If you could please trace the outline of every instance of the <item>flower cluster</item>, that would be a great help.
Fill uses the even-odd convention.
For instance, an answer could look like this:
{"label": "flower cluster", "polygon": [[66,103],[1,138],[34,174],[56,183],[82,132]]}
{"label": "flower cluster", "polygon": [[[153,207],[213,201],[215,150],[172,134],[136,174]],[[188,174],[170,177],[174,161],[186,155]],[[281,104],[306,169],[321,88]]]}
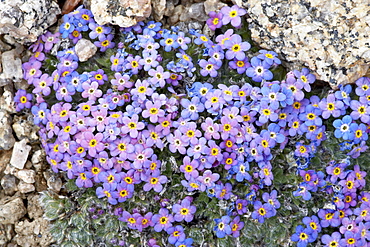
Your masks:
{"label": "flower cluster", "polygon": [[[370,79],[362,78],[357,81],[356,95],[351,99],[352,85],[347,85],[321,99],[317,96],[309,96],[316,77],[307,69],[295,70],[287,74],[280,82],[274,73],[281,65],[276,52],[264,50],[253,51],[251,41],[247,41],[241,29],[246,11],[236,6],[222,8],[219,13],[211,12],[207,23],[212,30],[219,29],[218,36],[210,38],[195,30],[184,33],[175,26],[170,30],[162,28],[162,24],[157,22],[139,23],[133,27],[117,29],[97,24],[90,11],[81,7],[64,17],[58,33],[45,33],[31,48],[33,55],[23,66],[25,78],[32,87],[33,96],[23,90],[18,91],[15,99],[18,110],[30,107],[51,167],[55,172],[62,171],[80,187],[94,187],[98,198],[106,198],[111,205],[130,205],[130,201],[141,202],[134,206],[123,206],[116,214],[127,228],[141,232],[152,227],[156,233],[165,232],[169,244],[177,246],[191,246],[194,240],[188,237],[185,225],[194,222],[200,208],[194,204],[204,200],[216,206],[216,201],[224,214],[212,219],[215,236],[222,239],[226,236],[239,237],[244,226],[243,216],[247,215],[261,223],[277,214],[277,210],[281,207],[274,184],[275,159],[280,150],[295,149],[293,156],[298,178],[304,179],[293,194],[308,201],[316,191],[335,196],[330,202],[336,209],[320,209],[317,216],[303,218],[306,227],[298,226],[291,239],[303,247],[317,239],[322,228],[342,226],[338,232],[321,236],[322,243],[331,246],[332,241],[345,242],[350,246],[362,246],[368,239],[367,195],[359,191],[365,187],[365,173],[357,166],[350,170],[350,162],[333,163],[321,170],[308,169],[320,145],[326,140],[328,131],[333,130],[335,138],[347,143],[344,149],[354,159],[366,150],[370,117]],[[98,54],[86,62],[81,62],[73,45],[83,38],[91,39],[99,49]],[[181,198],[167,192],[181,186]],[[155,205],[143,202],[147,196],[155,199]],[[155,240],[150,239],[149,246],[158,246]],[[349,208],[361,204],[352,212]]]}

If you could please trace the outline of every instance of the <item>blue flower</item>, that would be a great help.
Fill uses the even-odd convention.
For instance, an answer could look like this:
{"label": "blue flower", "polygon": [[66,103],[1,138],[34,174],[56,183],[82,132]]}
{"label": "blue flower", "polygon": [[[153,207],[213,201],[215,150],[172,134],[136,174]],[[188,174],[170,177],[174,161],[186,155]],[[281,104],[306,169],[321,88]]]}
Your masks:
{"label": "blue flower", "polygon": [[308,228],[304,228],[304,227],[300,225],[296,227],[296,232],[291,236],[291,240],[295,242],[297,242],[297,247],[304,247],[308,245],[308,243],[311,243],[316,240],[315,239],[312,235],[312,233]]}
{"label": "blue flower", "polygon": [[229,224],[231,220],[229,216],[222,216],[221,219],[215,219],[216,226],[214,227],[214,231],[216,231],[216,236],[219,238],[223,238],[227,235],[230,235],[232,232],[231,228]]}
{"label": "blue flower", "polygon": [[262,63],[262,62],[259,58],[255,57],[254,56],[251,60],[251,66],[253,67],[249,67],[246,71],[246,74],[247,76],[252,78],[252,80],[256,82],[260,82],[263,80],[271,80],[273,77],[273,73],[269,70],[267,70],[271,67],[267,64]]}
{"label": "blue flower", "polygon": [[345,116],[341,119],[343,120],[337,119],[333,122],[333,125],[336,129],[334,133],[335,137],[338,138],[342,138],[345,140],[353,140],[354,138],[354,134],[351,130],[352,121],[352,117],[348,115]]}

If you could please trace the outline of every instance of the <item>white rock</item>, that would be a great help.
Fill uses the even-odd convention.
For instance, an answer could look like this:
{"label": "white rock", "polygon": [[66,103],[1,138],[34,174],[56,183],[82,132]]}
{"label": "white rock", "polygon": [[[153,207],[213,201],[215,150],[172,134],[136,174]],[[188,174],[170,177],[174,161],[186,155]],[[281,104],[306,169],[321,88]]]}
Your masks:
{"label": "white rock", "polygon": [[19,82],[23,79],[22,63],[20,59],[16,54],[14,48],[13,50],[7,51],[2,54],[2,59],[1,57],[2,63],[2,69],[3,67],[2,75],[0,81],[0,86],[3,86],[11,82]]}
{"label": "white rock", "polygon": [[135,25],[139,21],[143,20],[150,16],[151,12],[151,0],[120,0],[116,1],[106,0],[91,0],[91,10],[94,16],[96,22],[101,25],[107,24],[109,23],[121,26],[122,27],[129,27]]}
{"label": "white rock", "polygon": [[154,17],[156,21],[159,21],[163,19],[163,15],[165,14],[166,8],[166,0],[152,0],[153,12],[152,12]]}
{"label": "white rock", "polygon": [[217,11],[221,9],[222,7],[227,6],[226,4],[221,2],[218,0],[206,0],[204,3],[204,5],[205,11],[208,16],[209,12],[214,11],[216,12]]}
{"label": "white rock", "polygon": [[13,85],[11,84],[9,84],[3,87],[3,89],[4,91],[2,95],[0,95],[0,109],[6,110],[7,112],[12,113],[16,113],[14,101],[14,94]]}
{"label": "white rock", "polygon": [[253,40],[264,49],[275,51],[287,64],[289,70],[300,69],[307,66],[316,73],[317,79],[329,82],[334,89],[340,84],[352,83],[366,74],[370,67],[369,61],[370,47],[370,6],[368,1],[358,0],[308,0],[304,1],[288,0],[250,0],[246,1],[234,0],[237,4],[245,6],[250,18],[248,20]]}
{"label": "white rock", "polygon": [[79,61],[84,62],[88,60],[90,58],[96,53],[97,49],[97,48],[90,40],[84,39],[80,39],[77,43],[75,47],[75,50],[77,55],[79,59]]}
{"label": "white rock", "polygon": [[24,170],[19,170],[17,174],[17,176],[18,178],[26,183],[30,183],[31,184],[35,182],[35,178],[36,174],[34,170],[30,170],[22,169]]}
{"label": "white rock", "polygon": [[9,150],[14,146],[15,142],[15,138],[14,138],[12,129],[11,125],[12,119],[9,113],[4,110],[1,110],[0,108],[0,149]]}
{"label": "white rock", "polygon": [[10,162],[11,165],[19,169],[23,169],[25,164],[27,161],[28,156],[31,149],[31,146],[27,145],[25,139],[24,139],[19,142],[17,142],[15,143],[12,155]]}
{"label": "white rock", "polygon": [[32,156],[31,160],[33,164],[34,165],[42,162],[45,155],[43,151],[44,150],[38,150],[34,152]]}
{"label": "white rock", "polygon": [[35,191],[35,186],[33,184],[22,182],[24,181],[20,181],[18,185],[18,191],[25,194],[26,193],[27,193]]}
{"label": "white rock", "polygon": [[0,1],[0,34],[8,34],[17,40],[17,41],[22,43],[27,42],[35,42],[40,35],[43,34],[46,29],[57,21],[57,17],[60,13],[59,7],[56,1],[50,0],[11,0],[7,1]]}

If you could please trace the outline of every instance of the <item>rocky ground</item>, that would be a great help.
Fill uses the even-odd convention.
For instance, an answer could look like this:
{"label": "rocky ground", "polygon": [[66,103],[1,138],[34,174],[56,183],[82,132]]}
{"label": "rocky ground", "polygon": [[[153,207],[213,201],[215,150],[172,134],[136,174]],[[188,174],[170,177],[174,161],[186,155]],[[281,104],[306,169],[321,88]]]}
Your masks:
{"label": "rocky ground", "polygon": [[[340,83],[350,83],[355,73],[357,78],[369,72],[369,41],[368,32],[361,32],[356,36],[355,30],[369,30],[369,5],[362,7],[363,2],[351,0],[349,7],[332,0],[327,1],[309,0],[287,5],[285,0],[253,0],[249,1],[239,0],[166,0],[126,0],[116,1],[86,0],[84,5],[90,7],[95,14],[99,16],[102,23],[112,22],[121,26],[127,26],[150,17],[163,22],[165,27],[179,24],[183,29],[192,28],[202,28],[209,12],[216,10],[231,2],[246,7],[249,12],[249,21],[251,25],[253,37],[263,48],[281,52],[285,63],[290,69],[305,65],[317,70],[324,81],[328,81],[334,88]],[[21,65],[28,58],[27,47],[51,26],[56,26],[62,12],[67,12],[72,9],[74,4],[82,1],[24,0],[0,1],[0,208],[0,246],[51,246],[53,241],[48,231],[49,222],[42,217],[43,211],[39,201],[41,191],[50,190],[59,193],[63,188],[62,175],[53,173],[46,162],[44,152],[40,146],[36,128],[33,124],[31,113],[17,113],[13,103],[14,93],[20,88],[25,89],[29,86],[24,80]],[[113,5],[110,9],[131,8],[132,12],[126,12],[122,18],[112,15],[101,3],[108,2]],[[324,4],[332,8],[317,8]],[[329,23],[327,19],[333,20],[334,16],[336,21]],[[337,32],[333,31],[338,27],[343,27]],[[209,29],[203,29],[205,33],[210,33]],[[348,32],[342,28],[347,28],[352,31]],[[293,49],[300,54],[293,53]],[[63,8],[65,2],[67,7]]]}

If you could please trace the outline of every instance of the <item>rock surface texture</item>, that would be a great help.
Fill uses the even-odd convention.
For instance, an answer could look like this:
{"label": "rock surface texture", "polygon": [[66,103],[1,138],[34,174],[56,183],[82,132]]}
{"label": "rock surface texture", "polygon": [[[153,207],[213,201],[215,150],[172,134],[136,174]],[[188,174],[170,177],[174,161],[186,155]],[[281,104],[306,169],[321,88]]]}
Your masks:
{"label": "rock surface texture", "polygon": [[101,25],[105,24],[110,23],[124,27],[129,27],[135,25],[139,21],[143,20],[151,15],[151,0],[119,0],[115,1],[107,0],[91,0],[91,10],[97,23]]}
{"label": "rock surface texture", "polygon": [[0,2],[0,34],[7,34],[21,43],[30,42],[35,42],[38,36],[44,33],[46,29],[57,21],[57,15],[61,13],[58,5],[55,1],[49,0],[35,0],[31,1],[23,0],[4,0]]}
{"label": "rock surface texture", "polygon": [[287,62],[288,69],[299,69],[303,66],[308,67],[316,72],[317,79],[329,82],[334,89],[340,84],[350,83],[365,75],[370,66],[370,5],[368,1],[364,0],[307,0],[303,1],[289,0],[237,0],[236,3],[246,8],[250,17],[249,21],[253,40],[263,48],[275,51]]}

